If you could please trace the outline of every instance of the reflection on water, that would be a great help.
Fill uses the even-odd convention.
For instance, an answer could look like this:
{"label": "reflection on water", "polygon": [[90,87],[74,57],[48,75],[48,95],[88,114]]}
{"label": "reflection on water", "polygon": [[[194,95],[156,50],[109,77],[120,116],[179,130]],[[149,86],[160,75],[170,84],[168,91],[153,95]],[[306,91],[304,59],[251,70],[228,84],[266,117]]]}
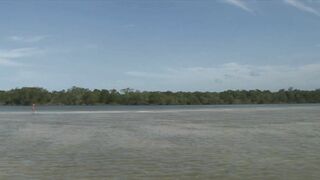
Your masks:
{"label": "reflection on water", "polygon": [[104,179],[108,178],[123,179],[251,179],[320,179],[320,105],[278,106],[270,105],[266,106],[189,106],[111,107],[40,107],[40,111],[32,115],[28,107],[0,107],[0,179]]}

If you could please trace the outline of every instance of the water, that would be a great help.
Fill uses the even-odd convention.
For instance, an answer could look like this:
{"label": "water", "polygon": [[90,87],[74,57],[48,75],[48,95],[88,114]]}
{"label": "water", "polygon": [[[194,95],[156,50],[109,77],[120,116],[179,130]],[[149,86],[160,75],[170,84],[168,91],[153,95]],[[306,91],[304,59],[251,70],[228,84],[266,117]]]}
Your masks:
{"label": "water", "polygon": [[37,113],[31,114],[31,107],[0,107],[0,179],[248,179],[320,179],[320,105],[263,105],[259,106],[247,105],[236,106],[83,106],[39,107]]}

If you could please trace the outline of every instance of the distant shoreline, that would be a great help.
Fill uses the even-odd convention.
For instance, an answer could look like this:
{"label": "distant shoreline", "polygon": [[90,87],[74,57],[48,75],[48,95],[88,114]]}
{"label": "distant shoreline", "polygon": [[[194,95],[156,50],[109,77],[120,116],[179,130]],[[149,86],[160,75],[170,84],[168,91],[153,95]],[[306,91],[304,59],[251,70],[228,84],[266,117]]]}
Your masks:
{"label": "distant shoreline", "polygon": [[[60,107],[77,106],[81,107],[92,106],[108,106],[112,107],[123,106],[129,106],[127,107],[133,106],[140,107],[147,106],[145,107],[152,106],[160,106],[158,107],[167,106],[211,106],[238,106],[236,105],[243,106],[251,106],[258,105],[256,106],[263,105],[320,105],[320,103],[316,102],[318,103],[276,103],[256,104],[81,104],[77,105],[61,104],[36,104],[36,106],[40,106],[44,107],[49,106],[47,107],[54,106]],[[5,107],[16,106],[27,107],[32,106],[32,104],[28,105],[20,105],[4,104],[0,104],[0,108],[1,106]]]}
{"label": "distant shoreline", "polygon": [[267,90],[229,90],[221,92],[202,92],[198,91],[194,92],[185,92],[181,91],[177,92],[165,91],[140,91],[127,88],[119,91],[114,89],[110,90],[102,89],[101,90],[97,89],[92,90],[78,87],[73,87],[67,90],[55,91],[49,91],[43,88],[33,87],[25,87],[4,91],[0,91],[0,105],[14,105],[29,106],[33,104],[40,105],[48,105],[62,106],[71,105],[79,105],[83,106],[88,105],[151,105],[236,105],[277,104],[311,104],[320,103],[320,89],[312,90],[301,90],[290,88],[286,90],[284,89],[274,92]]}

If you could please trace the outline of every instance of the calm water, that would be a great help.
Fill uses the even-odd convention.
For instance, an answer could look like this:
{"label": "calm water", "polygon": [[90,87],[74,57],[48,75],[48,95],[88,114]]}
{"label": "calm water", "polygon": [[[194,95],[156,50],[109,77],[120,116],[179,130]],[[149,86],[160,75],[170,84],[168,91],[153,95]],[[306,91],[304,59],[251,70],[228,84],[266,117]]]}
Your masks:
{"label": "calm water", "polygon": [[62,107],[39,107],[38,113],[32,114],[30,107],[0,107],[0,179],[247,179],[320,179],[320,105],[281,105],[243,106],[130,106]]}

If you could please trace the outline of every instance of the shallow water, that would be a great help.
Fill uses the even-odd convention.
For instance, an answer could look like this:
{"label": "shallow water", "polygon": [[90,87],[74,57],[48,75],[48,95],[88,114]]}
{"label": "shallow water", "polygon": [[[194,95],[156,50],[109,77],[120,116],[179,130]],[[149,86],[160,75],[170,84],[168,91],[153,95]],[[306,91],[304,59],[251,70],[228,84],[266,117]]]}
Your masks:
{"label": "shallow water", "polygon": [[239,105],[237,106],[86,106],[38,107],[37,113],[30,113],[30,107],[0,107],[0,179],[250,179],[320,179],[320,105]]}

